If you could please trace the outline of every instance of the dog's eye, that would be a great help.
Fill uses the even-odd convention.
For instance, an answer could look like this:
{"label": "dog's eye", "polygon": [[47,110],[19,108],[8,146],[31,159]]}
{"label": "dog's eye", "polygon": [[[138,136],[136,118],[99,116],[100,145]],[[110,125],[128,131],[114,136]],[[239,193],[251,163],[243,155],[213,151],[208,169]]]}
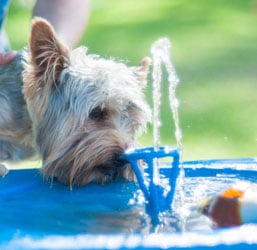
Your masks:
{"label": "dog's eye", "polygon": [[107,111],[106,109],[102,109],[99,107],[94,108],[91,112],[90,111],[89,117],[94,120],[97,121],[99,121],[104,120],[107,115]]}

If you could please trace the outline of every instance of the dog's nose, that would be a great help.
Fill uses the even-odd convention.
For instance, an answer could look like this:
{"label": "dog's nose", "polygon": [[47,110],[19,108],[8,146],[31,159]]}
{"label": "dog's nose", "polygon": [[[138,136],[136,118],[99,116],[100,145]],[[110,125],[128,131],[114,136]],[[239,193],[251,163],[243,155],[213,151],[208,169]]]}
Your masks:
{"label": "dog's nose", "polygon": [[106,163],[99,166],[101,170],[101,171],[104,175],[112,177],[116,176],[119,172],[121,172],[124,166],[129,163],[122,155],[114,155],[111,162]]}
{"label": "dog's nose", "polygon": [[126,158],[125,159],[123,155],[116,155],[113,160],[114,166],[119,169],[120,168],[124,167],[125,165],[129,163],[129,162]]}
{"label": "dog's nose", "polygon": [[100,167],[100,170],[104,175],[109,176],[111,177],[115,175],[117,171],[116,170],[114,166],[113,165],[105,164],[98,167]]}

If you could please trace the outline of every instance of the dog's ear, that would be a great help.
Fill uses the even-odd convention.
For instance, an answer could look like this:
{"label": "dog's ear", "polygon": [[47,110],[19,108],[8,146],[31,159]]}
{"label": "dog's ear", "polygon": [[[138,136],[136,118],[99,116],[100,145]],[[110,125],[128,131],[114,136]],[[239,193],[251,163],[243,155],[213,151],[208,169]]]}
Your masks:
{"label": "dog's ear", "polygon": [[146,57],[142,59],[139,65],[134,68],[134,71],[138,80],[140,84],[143,88],[146,86],[147,81],[147,77],[149,69],[149,67],[151,63],[151,61],[149,57]]}
{"label": "dog's ear", "polygon": [[41,84],[45,84],[48,82],[55,85],[57,80],[62,70],[69,61],[68,56],[68,49],[59,41],[55,32],[50,24],[44,18],[35,17],[32,22],[31,32],[29,45],[30,51],[30,63],[33,68],[34,73],[34,77],[41,78]]}

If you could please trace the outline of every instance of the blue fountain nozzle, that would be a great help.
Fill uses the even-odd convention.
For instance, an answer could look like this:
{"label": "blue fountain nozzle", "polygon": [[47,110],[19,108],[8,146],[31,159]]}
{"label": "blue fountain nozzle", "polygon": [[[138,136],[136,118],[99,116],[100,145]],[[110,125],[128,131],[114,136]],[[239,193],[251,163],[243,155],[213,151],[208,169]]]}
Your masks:
{"label": "blue fountain nozzle", "polygon": [[[137,178],[140,187],[142,191],[147,202],[147,210],[151,217],[158,223],[158,217],[161,212],[168,211],[173,209],[173,203],[176,186],[176,182],[180,172],[180,165],[179,167],[180,160],[179,151],[177,148],[168,146],[164,147],[162,146],[157,148],[151,147],[132,149],[127,150],[124,155],[124,156],[131,164]],[[168,177],[169,186],[163,187],[161,184],[161,176],[159,172],[158,162],[158,158],[164,158],[166,157],[172,157],[173,159],[170,169],[170,173]],[[148,173],[148,177],[146,178],[138,163],[139,160],[143,160],[146,164],[146,169],[145,169]]]}

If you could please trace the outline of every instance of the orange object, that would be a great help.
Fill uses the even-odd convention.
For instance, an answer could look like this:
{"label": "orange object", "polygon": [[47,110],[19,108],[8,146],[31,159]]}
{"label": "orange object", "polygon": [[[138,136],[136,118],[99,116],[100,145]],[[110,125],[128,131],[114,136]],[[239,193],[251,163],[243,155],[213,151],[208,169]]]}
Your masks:
{"label": "orange object", "polygon": [[241,207],[241,203],[239,199],[244,195],[244,192],[240,190],[232,188],[229,188],[222,193],[218,196],[211,198],[203,205],[202,209],[202,213],[204,214],[213,220],[214,224],[214,226],[218,227],[237,226],[242,224],[241,211],[240,212]]}
{"label": "orange object", "polygon": [[244,193],[243,191],[237,189],[231,188],[229,188],[220,195],[221,198],[235,198],[242,197]]}

